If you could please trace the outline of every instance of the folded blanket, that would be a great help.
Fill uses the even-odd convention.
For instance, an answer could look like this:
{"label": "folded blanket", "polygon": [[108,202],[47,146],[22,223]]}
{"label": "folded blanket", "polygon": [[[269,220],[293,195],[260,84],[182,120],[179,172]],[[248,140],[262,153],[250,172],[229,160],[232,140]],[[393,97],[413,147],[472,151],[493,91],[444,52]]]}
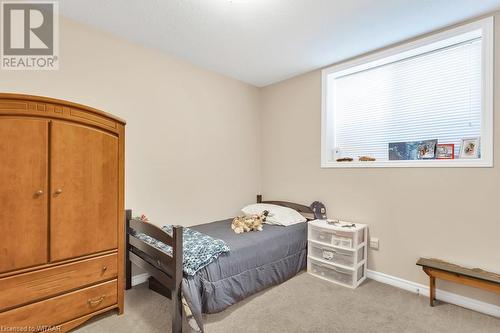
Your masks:
{"label": "folded blanket", "polygon": [[[192,276],[196,274],[196,272],[203,268],[218,258],[220,254],[225,253],[230,251],[229,247],[223,240],[217,239],[189,228],[185,227],[183,229],[183,270],[185,274]],[[145,234],[136,232],[134,236],[170,255],[174,254],[171,247]],[[170,235],[172,235],[172,225],[166,225],[161,228]]]}

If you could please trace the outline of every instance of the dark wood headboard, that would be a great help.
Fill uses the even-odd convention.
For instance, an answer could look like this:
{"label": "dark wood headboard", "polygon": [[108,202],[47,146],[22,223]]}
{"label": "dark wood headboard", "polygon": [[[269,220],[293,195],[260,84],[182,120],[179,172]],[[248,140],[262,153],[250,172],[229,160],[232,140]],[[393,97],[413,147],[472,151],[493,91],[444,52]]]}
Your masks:
{"label": "dark wood headboard", "polygon": [[310,206],[307,206],[300,204],[284,201],[263,201],[262,199],[262,195],[258,194],[260,195],[257,195],[257,203],[261,203],[272,204],[290,208],[296,210],[309,220],[312,220],[316,218],[314,212]]}

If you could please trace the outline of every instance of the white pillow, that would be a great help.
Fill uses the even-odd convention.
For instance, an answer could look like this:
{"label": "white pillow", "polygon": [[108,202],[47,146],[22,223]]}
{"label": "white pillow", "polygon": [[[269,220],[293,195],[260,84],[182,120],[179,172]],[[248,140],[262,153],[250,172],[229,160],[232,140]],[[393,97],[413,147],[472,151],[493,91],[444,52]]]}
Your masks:
{"label": "white pillow", "polygon": [[294,224],[306,222],[308,220],[295,210],[290,208],[285,207],[271,204],[256,204],[252,204],[244,207],[242,211],[245,215],[262,214],[266,209],[269,213],[266,219],[265,223],[270,224],[286,226],[289,226]]}

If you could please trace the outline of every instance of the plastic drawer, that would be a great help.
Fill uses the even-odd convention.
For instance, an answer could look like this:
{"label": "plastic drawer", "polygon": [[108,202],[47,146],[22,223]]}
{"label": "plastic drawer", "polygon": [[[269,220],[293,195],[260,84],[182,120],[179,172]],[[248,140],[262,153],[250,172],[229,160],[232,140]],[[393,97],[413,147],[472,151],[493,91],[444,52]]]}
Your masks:
{"label": "plastic drawer", "polygon": [[332,244],[333,233],[332,230],[329,230],[312,226],[310,226],[310,234],[309,236],[311,240],[323,243]]}
{"label": "plastic drawer", "polygon": [[340,283],[345,285],[352,286],[353,284],[353,276],[354,272],[349,270],[329,265],[315,260],[310,258],[310,272],[314,275],[319,276],[331,281]]}
{"label": "plastic drawer", "polygon": [[350,267],[354,267],[356,265],[364,259],[364,249],[360,248],[358,251],[358,256],[356,260],[354,251],[338,249],[331,247],[319,244],[313,242],[309,242],[308,247],[309,255],[313,258],[328,261],[336,264]]}
{"label": "plastic drawer", "polygon": [[[323,228],[315,226],[310,226],[309,232],[310,232],[309,238],[310,240],[335,246],[337,247],[350,248],[357,248],[360,244],[364,242],[364,230],[352,231],[348,230],[344,231]],[[357,240],[355,236],[355,235],[357,235]]]}
{"label": "plastic drawer", "polygon": [[[332,230],[332,245],[341,247],[350,248],[357,248],[360,244],[364,242],[364,230],[354,231],[342,231]],[[354,238],[357,233],[357,240]]]}

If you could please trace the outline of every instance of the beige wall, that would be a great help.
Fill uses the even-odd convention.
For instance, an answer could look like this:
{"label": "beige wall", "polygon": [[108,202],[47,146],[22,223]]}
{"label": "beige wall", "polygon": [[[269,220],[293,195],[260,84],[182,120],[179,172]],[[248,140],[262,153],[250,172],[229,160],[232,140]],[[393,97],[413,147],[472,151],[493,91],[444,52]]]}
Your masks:
{"label": "beige wall", "polygon": [[[369,265],[370,269],[420,283],[427,283],[426,276],[414,263],[421,256],[432,256],[467,265],[476,266],[500,272],[500,135],[500,117],[495,117],[495,168],[466,169],[460,168],[404,168],[320,169],[321,72],[318,70],[262,89],[262,183],[264,197],[276,199],[284,199],[306,203],[319,200],[326,204],[329,216],[368,224],[371,235],[380,239],[380,250],[369,250]],[[500,305],[498,296],[452,287],[454,291]],[[500,43],[496,42],[495,79],[500,81]],[[500,37],[500,15],[496,14],[496,35]],[[497,114],[500,107],[500,99],[495,98],[495,108]],[[495,86],[495,97],[499,95],[500,84]],[[438,288],[450,288],[443,283],[438,283]]]}
{"label": "beige wall", "polygon": [[259,123],[259,92],[257,88],[194,66],[154,50],[121,40],[104,33],[66,19],[61,19],[60,34],[60,71],[0,71],[0,91],[33,94],[65,99],[98,108],[123,118],[128,122],[126,129],[126,207],[135,209],[136,213],[146,213],[158,224],[174,223],[186,225],[205,222],[234,215],[242,205],[255,200],[255,195],[259,190]]}

